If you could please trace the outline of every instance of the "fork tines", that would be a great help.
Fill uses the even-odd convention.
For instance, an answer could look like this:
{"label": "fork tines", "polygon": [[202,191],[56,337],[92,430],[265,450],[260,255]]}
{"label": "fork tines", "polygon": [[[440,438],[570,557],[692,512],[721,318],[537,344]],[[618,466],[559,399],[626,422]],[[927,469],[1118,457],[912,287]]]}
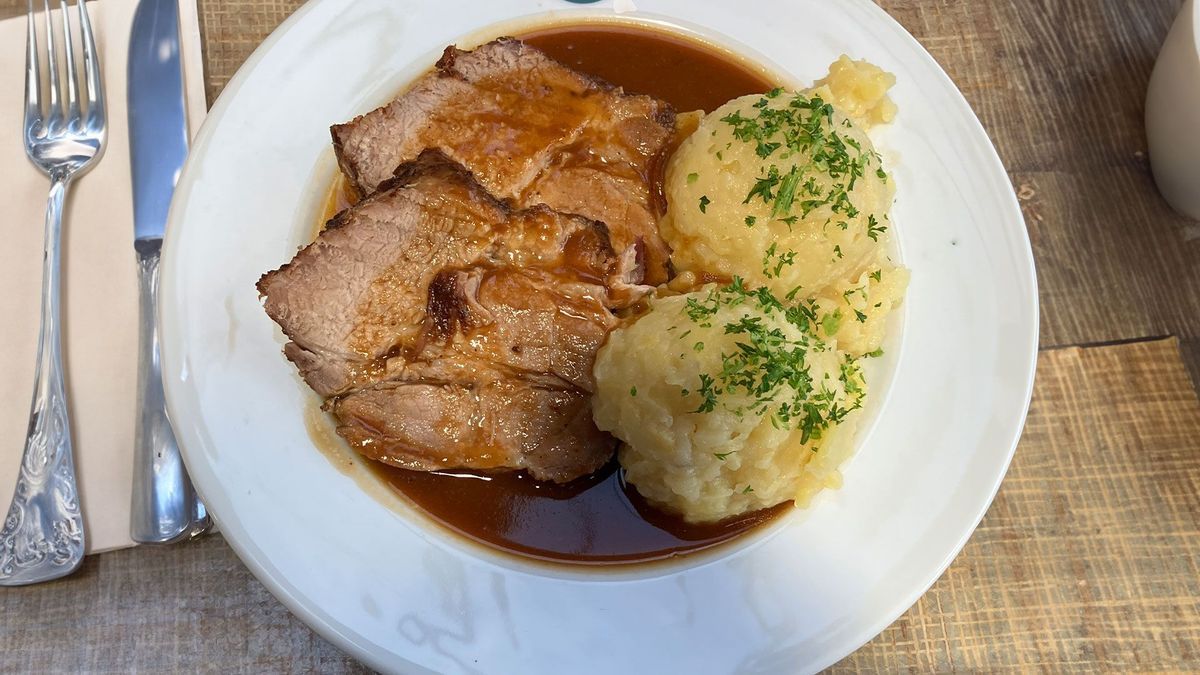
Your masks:
{"label": "fork tines", "polygon": [[[83,0],[77,0],[83,79],[79,81],[68,0],[60,0],[61,31],[56,35],[50,0],[43,0],[46,46],[46,76],[44,89],[38,50],[38,41],[34,2],[28,0],[27,30],[25,126],[28,132],[38,135],[54,133],[65,124],[76,124],[93,129],[102,129],[105,125],[105,108],[96,49],[89,13]],[[63,44],[61,55],[55,45],[60,39]],[[86,97],[82,103],[80,98],[81,89]],[[64,73],[60,76],[60,60]],[[86,118],[82,115],[86,106]]]}

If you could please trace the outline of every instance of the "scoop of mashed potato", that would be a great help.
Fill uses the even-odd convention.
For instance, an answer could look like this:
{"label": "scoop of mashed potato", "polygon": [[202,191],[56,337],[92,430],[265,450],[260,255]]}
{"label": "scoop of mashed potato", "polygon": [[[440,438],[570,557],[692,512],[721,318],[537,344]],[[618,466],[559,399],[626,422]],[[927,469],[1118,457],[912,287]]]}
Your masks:
{"label": "scoop of mashed potato", "polygon": [[887,93],[896,83],[895,76],[866,61],[856,61],[843,54],[838,60],[831,64],[828,76],[814,83],[812,92],[833,104],[835,108],[861,125],[868,127],[893,122],[898,109]]}
{"label": "scoop of mashed potato", "polygon": [[885,95],[895,78],[872,65],[843,58],[832,66],[830,74],[814,88],[801,92],[777,91],[735,99],[705,117],[669,161],[664,188],[670,206],[661,228],[662,234],[674,250],[673,263],[678,270],[744,277],[749,284],[768,287],[779,296],[798,293],[801,298],[817,294],[843,279],[856,279],[879,264],[879,252],[886,241],[894,187],[865,131],[870,124],[890,119],[896,111]]}
{"label": "scoop of mashed potato", "polygon": [[594,371],[597,383],[593,413],[597,425],[624,441],[619,458],[629,480],[647,500],[696,522],[709,522],[793,500],[802,505],[823,488],[840,486],[839,464],[850,454],[857,417],[866,389],[857,362],[820,337],[818,306],[810,301],[790,310],[763,293],[709,287],[700,291],[651,300],[649,311],[629,326],[614,331],[598,355]]}
{"label": "scoop of mashed potato", "polygon": [[909,270],[894,264],[881,254],[880,259],[857,277],[836,280],[821,293],[813,297],[822,319],[820,330],[823,338],[835,341],[839,349],[855,357],[876,353],[880,350],[886,335],[889,315],[902,303],[909,280]]}

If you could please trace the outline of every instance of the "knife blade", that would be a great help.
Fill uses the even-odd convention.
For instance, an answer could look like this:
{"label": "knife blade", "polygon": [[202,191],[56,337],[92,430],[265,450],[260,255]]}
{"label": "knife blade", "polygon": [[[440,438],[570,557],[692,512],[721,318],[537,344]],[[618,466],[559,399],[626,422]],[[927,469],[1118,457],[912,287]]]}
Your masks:
{"label": "knife blade", "polygon": [[127,79],[128,114],[134,211],[134,246],[139,268],[139,361],[132,503],[130,529],[132,538],[139,543],[168,544],[204,531],[209,525],[208,516],[189,479],[166,412],[159,360],[159,340],[157,330],[157,293],[159,260],[168,212],[176,182],[188,151],[188,132],[180,51],[178,0],[141,0],[135,11],[130,40]]}
{"label": "knife blade", "polygon": [[162,239],[171,198],[177,178],[188,152],[188,134],[181,62],[179,51],[178,8],[175,0],[141,0],[135,12],[130,41],[128,68],[128,109],[134,201],[135,237],[137,241]]}

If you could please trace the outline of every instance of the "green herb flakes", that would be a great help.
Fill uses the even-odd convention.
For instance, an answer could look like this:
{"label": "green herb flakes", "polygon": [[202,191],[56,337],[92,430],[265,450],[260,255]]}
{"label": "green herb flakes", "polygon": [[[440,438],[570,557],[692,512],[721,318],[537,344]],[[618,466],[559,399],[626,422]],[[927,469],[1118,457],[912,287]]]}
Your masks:
{"label": "green herb flakes", "polygon": [[867,236],[874,241],[878,241],[878,237],[887,230],[886,226],[881,226],[874,215],[869,215],[868,222]]}
{"label": "green herb flakes", "polygon": [[840,309],[823,316],[821,322],[822,328],[827,336],[832,336],[838,332],[841,324],[842,315]]}
{"label": "green herb flakes", "polygon": [[[756,114],[748,116],[736,111],[720,119],[732,127],[734,139],[753,145],[757,156],[765,160],[777,155],[780,161],[796,156],[807,157],[807,163],[793,165],[785,172],[776,164],[770,164],[765,174],[756,179],[743,203],[749,204],[757,198],[770,205],[773,219],[787,217],[797,205],[803,217],[822,206],[853,219],[859,213],[850,198],[858,179],[864,175],[869,165],[880,162],[877,152],[865,150],[854,137],[838,130],[833,118],[833,107],[818,96],[810,97],[797,92],[783,107],[770,105],[770,100],[783,94],[779,93],[759,99],[753,106]],[[818,176],[832,182],[827,190],[822,188]],[[852,128],[849,120],[843,119],[842,126]]]}
{"label": "green herb flakes", "polygon": [[[858,366],[852,359],[842,363],[841,387],[815,382],[809,361],[810,355],[828,352],[831,348],[815,333],[819,325],[829,335],[836,333],[842,315],[839,310],[818,319],[815,300],[805,300],[795,304],[786,304],[765,288],[748,288],[742,278],[736,277],[729,285],[710,289],[705,297],[689,297],[682,314],[699,325],[711,326],[715,315],[723,308],[751,304],[767,316],[780,318],[800,331],[799,337],[755,314],[743,314],[735,320],[726,321],[721,327],[725,335],[734,337],[732,348],[722,350],[719,369],[713,373],[700,373],[695,389],[681,388],[681,395],[688,396],[693,392],[700,397],[694,413],[710,413],[721,405],[738,417],[748,415],[767,416],[776,428],[800,430],[802,444],[819,437],[832,425],[841,421],[848,412],[860,406],[865,395]],[[779,257],[777,247],[771,254]]]}

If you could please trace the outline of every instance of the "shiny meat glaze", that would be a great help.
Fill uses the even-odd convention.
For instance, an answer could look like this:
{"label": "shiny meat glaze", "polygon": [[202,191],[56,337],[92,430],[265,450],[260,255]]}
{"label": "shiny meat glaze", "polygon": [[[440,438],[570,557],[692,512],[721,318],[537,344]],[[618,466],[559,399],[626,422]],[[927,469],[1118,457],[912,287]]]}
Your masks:
{"label": "shiny meat glaze", "polygon": [[594,426],[589,399],[576,391],[541,387],[512,377],[469,385],[454,383],[384,382],[334,402],[333,410],[340,423],[337,432],[364,455],[394,466],[413,470],[462,469],[491,470],[526,469],[535,479],[566,482],[597,470],[606,464],[615,450],[615,440]]}
{"label": "shiny meat glaze", "polygon": [[369,194],[392,175],[393,169],[428,148],[437,148],[469,169],[490,193],[519,207],[544,204],[562,212],[577,213],[607,224],[617,251],[644,242],[648,283],[666,281],[669,250],[658,234],[654,183],[673,134],[675,113],[669,104],[651,97],[624,94],[621,89],[572,70],[515,39],[502,38],[468,52],[449,47],[433,72],[418,80],[407,92],[383,107],[330,129],[340,166],[361,194]]}
{"label": "shiny meat glaze", "polygon": [[435,150],[404,166],[374,194],[337,216],[320,236],[284,267],[263,276],[258,285],[266,310],[290,339],[284,351],[338,419],[338,433],[367,457],[410,469],[524,469],[536,478],[563,482],[596,470],[611,458],[615,442],[593,426],[590,409],[591,370],[596,350],[615,321],[610,309],[635,300],[642,290],[636,256],[615,254],[604,225],[579,216],[559,214],[544,206],[514,211],[490,196],[462,168]]}
{"label": "shiny meat glaze", "polygon": [[482,266],[440,275],[430,292],[429,339],[412,359],[389,359],[387,380],[376,386],[356,391],[336,401],[332,409],[342,424],[338,431],[370,458],[411,469],[472,468],[527,469],[534,477],[562,482],[599,469],[612,455],[615,441],[595,428],[591,418],[590,394],[594,387],[591,370],[595,354],[615,320],[603,303],[604,289],[564,270],[553,271]]}

